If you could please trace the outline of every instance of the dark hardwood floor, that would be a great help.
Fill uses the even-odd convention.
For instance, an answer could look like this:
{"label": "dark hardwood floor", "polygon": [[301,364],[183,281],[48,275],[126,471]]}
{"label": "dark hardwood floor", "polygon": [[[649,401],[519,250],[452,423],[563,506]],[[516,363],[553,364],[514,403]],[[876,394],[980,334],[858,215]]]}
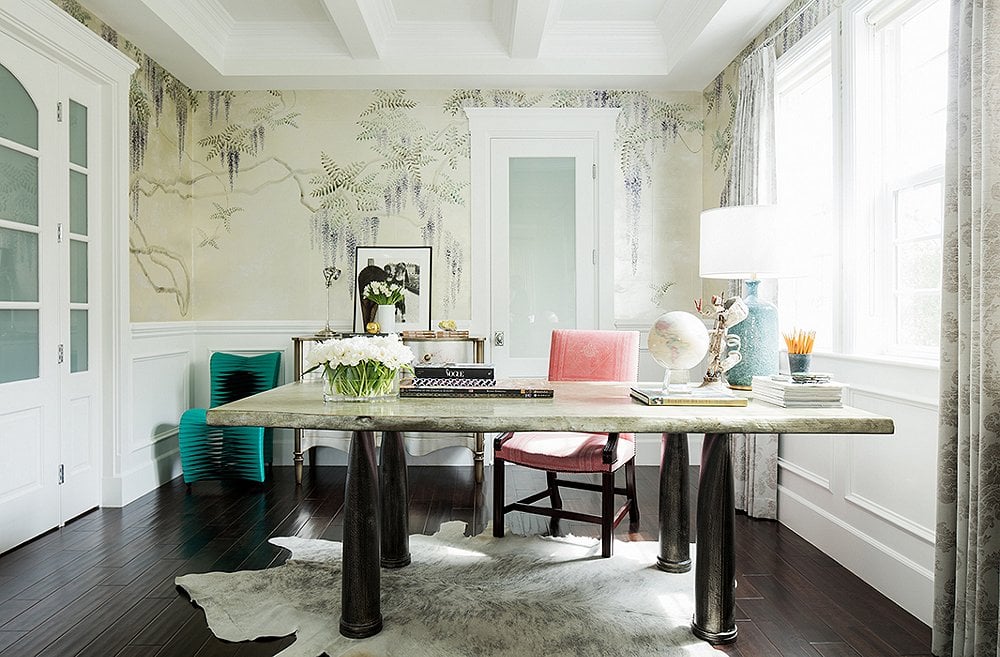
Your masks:
{"label": "dark hardwood floor", "polygon": [[[147,657],[272,656],[290,644],[291,638],[236,644],[216,640],[206,628],[204,614],[174,588],[174,576],[190,572],[263,568],[282,562],[287,553],[266,543],[269,537],[287,535],[340,540],[345,468],[323,467],[309,470],[303,487],[295,487],[291,468],[277,467],[267,485],[198,482],[190,495],[178,479],[122,508],[95,511],[0,557],[0,657],[112,657]],[[737,515],[737,599],[738,643],[719,649],[721,654],[745,657],[913,657],[929,655],[930,629],[776,521],[754,521]],[[444,521],[459,520],[481,532],[490,518],[490,485],[475,486],[471,468],[410,467],[410,532],[433,534]],[[641,531],[629,536],[624,522],[617,533],[620,539],[657,540],[657,467],[639,467],[637,479],[642,518]],[[508,472],[508,496],[535,491],[543,485],[544,475],[514,466]],[[544,533],[548,527],[544,518],[513,513],[507,521],[517,531]],[[596,495],[566,490],[564,504],[593,512],[598,510]],[[563,531],[596,536],[597,526],[564,522]]]}

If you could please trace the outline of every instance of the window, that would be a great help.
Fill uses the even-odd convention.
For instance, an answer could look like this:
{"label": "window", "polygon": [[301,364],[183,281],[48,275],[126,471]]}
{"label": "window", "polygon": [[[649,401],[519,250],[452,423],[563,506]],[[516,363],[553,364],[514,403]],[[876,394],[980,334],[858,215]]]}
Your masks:
{"label": "window", "polygon": [[940,293],[941,230],[945,125],[948,6],[945,0],[880,1],[844,3],[843,56],[838,58],[838,41],[832,37],[836,15],[779,59],[776,80],[778,201],[795,209],[808,242],[816,242],[809,254],[807,277],[782,282],[778,288],[783,327],[799,326],[818,329],[817,348],[866,355],[929,359],[937,357]]}
{"label": "window", "polygon": [[835,187],[838,162],[835,134],[834,74],[831,31],[828,26],[817,28],[806,48],[782,58],[776,73],[776,137],[777,193],[781,204],[794,209],[794,235],[790,236],[786,248],[799,250],[796,254],[802,277],[778,280],[778,302],[784,331],[797,327],[815,330],[817,334],[816,350],[834,350],[834,327],[840,315],[837,276],[840,251],[840,235]]}

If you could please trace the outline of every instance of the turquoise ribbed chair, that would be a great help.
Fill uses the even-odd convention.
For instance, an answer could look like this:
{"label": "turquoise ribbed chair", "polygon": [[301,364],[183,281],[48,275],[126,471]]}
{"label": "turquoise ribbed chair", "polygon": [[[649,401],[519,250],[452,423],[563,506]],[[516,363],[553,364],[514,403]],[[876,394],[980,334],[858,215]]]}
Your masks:
{"label": "turquoise ribbed chair", "polygon": [[[193,408],[182,414],[179,429],[179,447],[184,480],[188,487],[197,480],[241,479],[261,482],[265,480],[264,465],[272,463],[272,429],[260,427],[227,427],[209,426],[206,422],[206,408]],[[215,352],[210,358],[211,392],[211,408],[274,388],[277,384],[280,364],[280,352],[271,352],[251,357],[219,352]]]}

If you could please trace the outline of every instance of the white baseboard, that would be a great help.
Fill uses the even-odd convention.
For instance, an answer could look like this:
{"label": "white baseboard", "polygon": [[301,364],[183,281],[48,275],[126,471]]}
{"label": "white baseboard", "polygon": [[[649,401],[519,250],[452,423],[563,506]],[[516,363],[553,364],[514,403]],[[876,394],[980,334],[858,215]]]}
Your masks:
{"label": "white baseboard", "polygon": [[156,459],[145,463],[117,477],[105,477],[102,481],[102,507],[122,507],[175,478],[181,475],[179,451],[175,448],[158,455]]}
{"label": "white baseboard", "polygon": [[933,573],[924,567],[783,486],[779,486],[778,509],[778,520],[926,624],[931,624],[933,615]]}

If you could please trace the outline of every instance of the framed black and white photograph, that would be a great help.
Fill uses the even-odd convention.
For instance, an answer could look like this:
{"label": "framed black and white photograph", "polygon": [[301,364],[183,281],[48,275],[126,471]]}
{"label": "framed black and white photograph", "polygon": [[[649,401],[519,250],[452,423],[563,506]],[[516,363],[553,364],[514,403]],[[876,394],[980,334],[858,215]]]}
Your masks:
{"label": "framed black and white photograph", "polygon": [[403,290],[403,299],[395,304],[395,331],[430,330],[431,322],[431,246],[356,246],[355,276],[356,280],[354,326],[355,332],[364,332],[368,323],[374,320],[377,304],[363,298],[363,291],[370,282],[377,281],[399,284]]}

